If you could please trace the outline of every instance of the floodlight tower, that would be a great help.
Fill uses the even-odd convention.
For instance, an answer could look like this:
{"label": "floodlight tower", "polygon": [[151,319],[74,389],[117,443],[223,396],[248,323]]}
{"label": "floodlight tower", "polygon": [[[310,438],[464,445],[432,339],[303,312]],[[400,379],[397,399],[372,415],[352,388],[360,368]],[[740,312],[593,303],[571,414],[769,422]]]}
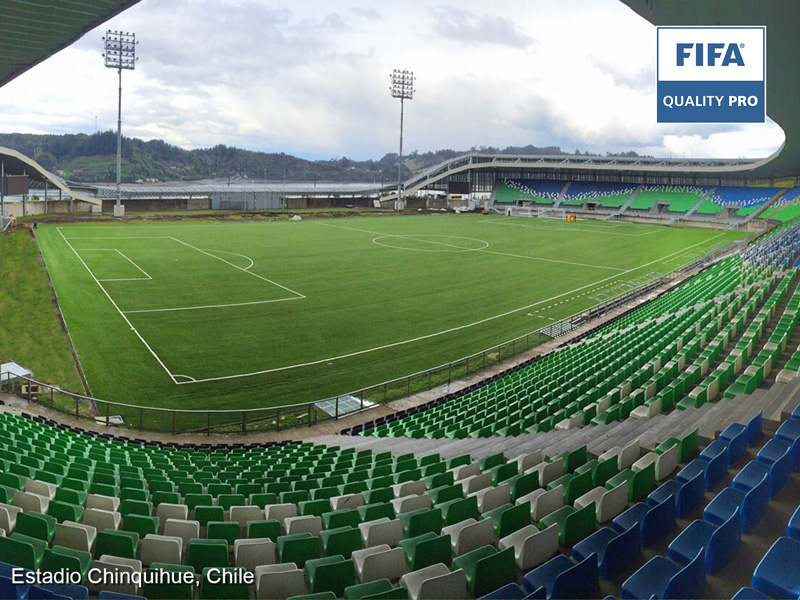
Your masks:
{"label": "floodlight tower", "polygon": [[114,208],[114,216],[119,217],[124,216],[124,207],[121,203],[121,118],[122,96],[122,70],[134,70],[137,59],[136,52],[137,43],[135,33],[108,30],[103,38],[105,67],[117,69],[119,78],[118,99],[118,114],[116,172],[116,204]]}
{"label": "floodlight tower", "polygon": [[394,69],[390,77],[391,81],[391,85],[390,89],[392,97],[400,99],[400,136],[398,166],[398,179],[396,209],[401,211],[405,208],[402,196],[402,169],[403,147],[404,102],[404,101],[413,99],[415,77],[412,71]]}

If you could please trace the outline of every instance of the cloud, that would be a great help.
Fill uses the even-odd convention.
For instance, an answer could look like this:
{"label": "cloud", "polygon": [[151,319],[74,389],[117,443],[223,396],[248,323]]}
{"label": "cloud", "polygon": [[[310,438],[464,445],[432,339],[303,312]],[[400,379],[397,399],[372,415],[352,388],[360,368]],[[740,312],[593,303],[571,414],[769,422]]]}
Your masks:
{"label": "cloud", "polygon": [[507,18],[496,15],[483,15],[479,16],[470,11],[450,6],[431,8],[430,12],[434,19],[431,28],[433,34],[466,45],[485,44],[507,46],[520,49],[525,49],[533,43],[533,38],[520,30],[514,22]]}
{"label": "cloud", "polygon": [[663,125],[655,123],[654,28],[617,0],[439,0],[433,9],[430,0],[383,2],[376,0],[272,0],[269,4],[254,0],[145,0],[0,89],[0,131],[90,132],[95,130],[116,128],[116,73],[102,66],[100,37],[106,29],[136,30],[140,43],[137,69],[123,75],[123,129],[125,134],[193,148],[223,144],[314,158],[349,156],[363,160],[398,151],[399,103],[389,95],[389,75],[394,68],[414,70],[417,79],[415,99],[405,104],[405,149],[423,152],[442,148],[467,149],[473,146],[554,146],[598,152],[630,150],[653,155],[766,156],[782,143],[782,132],[776,125],[740,126]]}

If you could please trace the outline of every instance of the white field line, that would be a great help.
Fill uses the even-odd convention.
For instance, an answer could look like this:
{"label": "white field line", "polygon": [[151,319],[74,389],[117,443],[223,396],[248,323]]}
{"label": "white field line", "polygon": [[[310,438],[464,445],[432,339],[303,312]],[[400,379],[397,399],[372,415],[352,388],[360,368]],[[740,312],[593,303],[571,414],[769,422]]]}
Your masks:
{"label": "white field line", "polygon": [[[533,230],[568,231],[578,231],[588,233],[603,235],[609,235],[629,237],[641,237],[665,231],[667,228],[660,228],[644,233],[632,234],[606,231],[569,226],[560,227],[544,226],[538,226],[532,227],[528,225],[492,220],[484,220],[480,224],[487,224],[511,226],[525,228]],[[525,219],[529,217],[510,217],[514,219]],[[615,225],[610,227],[619,227],[622,225]]]}
{"label": "white field line", "polygon": [[624,269],[606,266],[602,266],[555,259],[551,259],[514,254],[488,250],[478,250],[483,253],[518,258],[548,262],[575,266],[586,267],[594,269],[601,269],[621,272],[625,272]]}
{"label": "white field line", "polygon": [[256,305],[298,300],[304,299],[297,296],[270,300],[244,302],[236,303],[208,305],[203,305],[183,307],[150,309],[132,310],[123,311],[127,314],[135,314],[152,313],[167,312],[186,311],[223,308]]}
{"label": "white field line", "polygon": [[306,299],[304,295],[276,282],[255,273],[208,252],[181,240],[171,236],[167,236],[171,239],[179,243],[199,252],[222,262],[252,276],[274,285],[300,298]]}
{"label": "white field line", "polygon": [[138,338],[165,371],[174,383],[178,383],[173,375],[163,362],[147,342],[121,310],[114,300],[69,241],[63,234],[60,227],[58,229],[59,233],[65,242],[85,268],[95,282],[113,306]]}
{"label": "white field line", "polygon": [[137,269],[145,275],[145,277],[127,278],[115,278],[99,279],[99,281],[106,282],[131,281],[137,281],[152,280],[152,277],[147,273],[132,260],[117,249],[103,248],[90,248],[86,249],[78,249],[77,252],[92,251],[101,251],[116,252],[122,256],[132,264]]}
{"label": "white field line", "polygon": [[246,268],[245,266],[243,270],[247,271],[254,266],[254,261],[251,257],[241,254],[233,252],[217,250],[209,250],[209,252],[216,253],[220,253],[227,254],[240,257],[248,260],[250,263]]}
{"label": "white field line", "polygon": [[[415,241],[448,247],[456,249],[462,252],[470,252],[479,251],[489,247],[489,243],[482,239],[453,236],[438,236],[441,237],[449,237],[459,239],[466,239],[479,242],[485,245],[481,248],[467,248],[453,244],[449,244],[444,242],[439,242],[431,240],[416,239],[420,237],[432,237],[425,234],[420,234],[416,236],[410,235],[387,234],[377,237],[372,240],[375,244],[380,246],[403,250],[420,251],[420,249],[398,247],[380,243],[376,241],[385,238],[391,238],[412,239]],[[436,252],[436,250],[431,251]]]}
{"label": "white field line", "polygon": [[169,236],[115,236],[111,237],[72,237],[68,238],[72,241],[76,241],[79,240],[83,241],[88,240],[108,240],[131,239],[169,239]]}
{"label": "white field line", "polygon": [[605,282],[651,265],[698,245],[707,243],[726,234],[724,232],[718,235],[650,262],[608,277],[540,301],[496,315],[485,318],[474,322],[433,333],[346,354],[303,363],[233,375],[213,377],[184,382],[174,382],[178,385],[183,385],[241,378],[289,370],[326,363],[417,342],[473,327],[502,318],[575,293],[582,290]]}
{"label": "white field line", "polygon": [[[513,254],[482,249],[468,250],[471,252],[480,252],[484,253],[538,261],[570,265],[595,269],[602,269],[623,272],[624,270],[618,268],[553,259]],[[382,234],[377,232],[329,224],[317,223],[324,226],[366,233],[373,235],[381,235],[385,237],[392,237],[410,239],[421,242],[456,247],[450,244],[426,240],[419,240],[418,237],[424,237],[424,234],[406,234]]]}
{"label": "white field line", "polygon": [[132,265],[142,273],[143,273],[148,280],[152,280],[152,277],[146,272],[137,264],[132,260],[120,251],[117,248],[116,252],[131,263]]}

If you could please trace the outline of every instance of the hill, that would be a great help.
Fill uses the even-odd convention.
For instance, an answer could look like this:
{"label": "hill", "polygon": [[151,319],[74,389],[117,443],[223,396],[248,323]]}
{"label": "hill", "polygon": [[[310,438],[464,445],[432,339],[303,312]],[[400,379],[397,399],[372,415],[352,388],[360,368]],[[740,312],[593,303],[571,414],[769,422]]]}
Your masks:
{"label": "hill", "polygon": [[[286,154],[257,152],[221,145],[206,149],[186,150],[159,140],[148,141],[124,137],[123,142],[122,178],[124,182],[194,180],[211,178],[258,179],[295,181],[366,182],[391,182],[397,179],[397,153],[388,153],[378,160],[357,161],[346,157],[312,161]],[[35,159],[46,168],[76,182],[109,182],[115,179],[116,134],[110,130],[89,135],[83,134],[41,135],[12,133],[0,134],[0,145],[17,150]],[[421,153],[414,151],[404,158],[404,179],[451,158],[464,154],[467,150],[445,149]],[[537,154],[568,155],[558,147],[529,146],[500,149],[492,147],[473,147],[468,151],[530,155]]]}

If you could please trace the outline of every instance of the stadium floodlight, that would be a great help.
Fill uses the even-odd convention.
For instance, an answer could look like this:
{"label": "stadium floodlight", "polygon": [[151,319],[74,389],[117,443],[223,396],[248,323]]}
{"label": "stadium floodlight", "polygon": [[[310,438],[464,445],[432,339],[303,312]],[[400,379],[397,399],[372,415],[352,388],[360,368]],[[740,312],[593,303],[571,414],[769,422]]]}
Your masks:
{"label": "stadium floodlight", "polygon": [[403,147],[404,104],[404,101],[413,99],[415,77],[412,71],[395,69],[390,76],[391,82],[390,90],[392,97],[400,99],[400,135],[398,167],[397,201],[396,206],[397,210],[403,210],[404,208],[402,197],[402,169]]}
{"label": "stadium floodlight", "polygon": [[121,204],[121,118],[122,96],[122,70],[134,70],[137,61],[136,52],[137,43],[135,33],[107,30],[106,35],[102,38],[104,45],[105,67],[117,69],[119,78],[118,101],[117,155],[116,160],[116,205],[114,211],[114,216],[124,216],[124,208]]}

